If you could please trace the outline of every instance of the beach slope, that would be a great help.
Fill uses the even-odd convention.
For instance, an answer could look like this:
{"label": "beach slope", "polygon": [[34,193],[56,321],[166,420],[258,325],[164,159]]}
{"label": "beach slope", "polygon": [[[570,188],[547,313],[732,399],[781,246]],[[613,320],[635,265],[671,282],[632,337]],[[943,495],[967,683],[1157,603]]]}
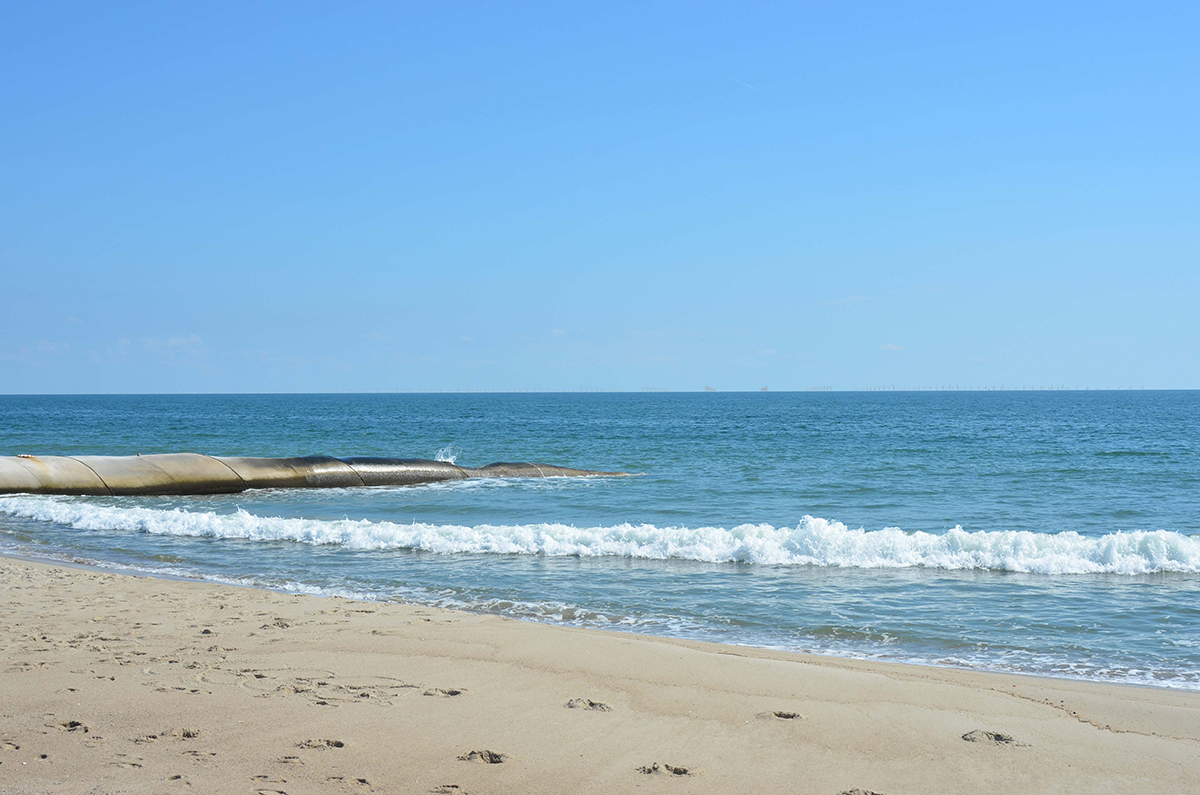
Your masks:
{"label": "beach slope", "polygon": [[161,580],[0,557],[0,793],[437,793],[459,795],[498,793],[885,793],[1180,793],[1200,791],[1200,694],[818,657],[549,626],[421,607],[302,596],[203,583]]}

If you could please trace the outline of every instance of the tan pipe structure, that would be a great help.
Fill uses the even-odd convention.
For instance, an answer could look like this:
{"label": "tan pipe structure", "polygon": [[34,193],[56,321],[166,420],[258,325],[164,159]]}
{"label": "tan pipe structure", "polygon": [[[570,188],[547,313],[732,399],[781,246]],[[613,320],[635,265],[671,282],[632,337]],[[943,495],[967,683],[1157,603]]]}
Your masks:
{"label": "tan pipe structure", "polygon": [[623,476],[629,473],[588,471],[541,464],[517,463],[497,463],[478,468],[461,467],[450,463],[426,460],[360,457],[338,458],[323,456],[282,458],[217,457],[191,453],[127,456],[0,456],[0,494],[26,493],[80,495],[186,495],[232,493],[261,488],[311,488],[409,485],[481,477]]}

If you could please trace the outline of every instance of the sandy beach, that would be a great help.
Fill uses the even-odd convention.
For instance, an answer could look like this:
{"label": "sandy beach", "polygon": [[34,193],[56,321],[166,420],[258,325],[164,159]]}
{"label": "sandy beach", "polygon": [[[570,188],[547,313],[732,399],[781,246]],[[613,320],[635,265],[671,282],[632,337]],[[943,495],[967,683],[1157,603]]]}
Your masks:
{"label": "sandy beach", "polygon": [[454,793],[780,792],[834,795],[841,793],[1183,793],[1200,791],[1200,694],[829,658],[549,626],[422,607],[292,595],[197,582],[164,580],[0,558],[0,789],[4,793]]}

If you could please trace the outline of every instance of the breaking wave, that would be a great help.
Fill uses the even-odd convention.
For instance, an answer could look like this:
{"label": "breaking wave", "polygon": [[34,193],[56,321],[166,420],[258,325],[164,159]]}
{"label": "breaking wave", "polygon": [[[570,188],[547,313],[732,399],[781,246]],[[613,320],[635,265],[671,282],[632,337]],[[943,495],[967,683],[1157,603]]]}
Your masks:
{"label": "breaking wave", "polygon": [[1092,538],[1075,532],[1039,533],[1024,531],[966,531],[959,527],[940,533],[853,529],[839,522],[806,515],[794,528],[749,523],[728,529],[717,527],[658,527],[650,524],[579,527],[556,523],[464,526],[358,520],[323,520],[258,516],[239,509],[230,513],[105,506],[67,497],[0,497],[0,513],[70,526],[78,530],[143,532],[161,535],[293,542],[367,550],[404,549],[446,554],[520,554],[550,556],[611,557],[825,567],[970,569],[1047,574],[1143,574],[1161,572],[1200,573],[1200,539],[1165,530],[1116,532]]}

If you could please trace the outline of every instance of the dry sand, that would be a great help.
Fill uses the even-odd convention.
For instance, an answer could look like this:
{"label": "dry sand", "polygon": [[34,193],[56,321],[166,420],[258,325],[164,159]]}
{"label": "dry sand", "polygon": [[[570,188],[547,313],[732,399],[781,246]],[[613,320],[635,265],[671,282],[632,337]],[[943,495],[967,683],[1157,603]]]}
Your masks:
{"label": "dry sand", "polygon": [[499,793],[887,793],[1200,793],[1200,694],[825,658],[542,625],[420,607],[290,595],[209,584],[153,579],[0,558],[0,793],[445,793],[456,795]]}

